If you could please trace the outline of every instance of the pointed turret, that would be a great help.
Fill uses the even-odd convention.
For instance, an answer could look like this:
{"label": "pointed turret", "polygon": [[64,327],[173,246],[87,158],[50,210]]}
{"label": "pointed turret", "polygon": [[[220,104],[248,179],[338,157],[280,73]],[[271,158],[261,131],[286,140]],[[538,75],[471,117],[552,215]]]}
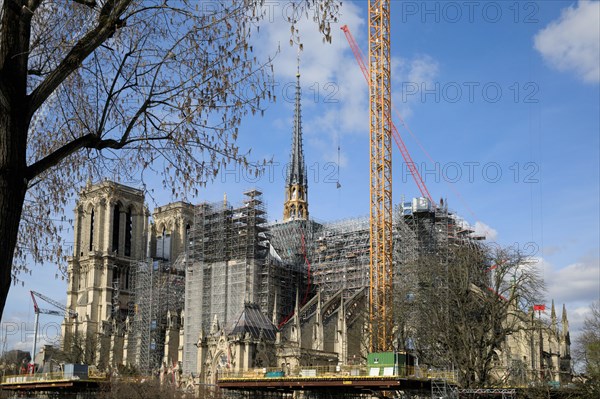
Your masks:
{"label": "pointed turret", "polygon": [[570,338],[569,325],[566,308],[565,304],[563,304],[562,317],[561,326],[562,324],[562,333],[560,338],[561,344],[561,356],[566,359],[570,359],[570,345],[571,343]]}
{"label": "pointed turret", "polygon": [[555,306],[554,300],[552,300],[551,309],[551,329],[555,334],[557,331],[557,319],[556,315]]}
{"label": "pointed turret", "polygon": [[272,319],[272,323],[277,326],[278,324],[278,315],[277,308],[278,310],[277,297],[277,292],[275,292],[274,302],[273,306]]}
{"label": "pointed turret", "polygon": [[306,167],[303,152],[301,114],[301,91],[300,82],[299,59],[298,57],[298,68],[296,76],[297,80],[296,84],[295,105],[292,144],[290,158],[290,162],[287,169],[284,210],[283,220],[308,220],[308,203],[307,184]]}
{"label": "pointed turret", "polygon": [[301,327],[300,318],[299,311],[300,313],[299,292],[297,288],[296,293],[296,302],[294,308],[294,314],[292,318],[291,332],[290,337],[290,341],[295,342],[300,346],[302,341],[301,336]]}
{"label": "pointed turret", "polygon": [[215,313],[213,320],[213,321],[210,327],[210,335],[214,335],[220,331],[220,326],[218,318],[218,317]]}
{"label": "pointed turret", "polygon": [[561,325],[562,323],[562,333],[563,337],[568,337],[569,335],[569,324],[567,316],[567,312],[565,304],[563,304],[562,316],[562,320]]}

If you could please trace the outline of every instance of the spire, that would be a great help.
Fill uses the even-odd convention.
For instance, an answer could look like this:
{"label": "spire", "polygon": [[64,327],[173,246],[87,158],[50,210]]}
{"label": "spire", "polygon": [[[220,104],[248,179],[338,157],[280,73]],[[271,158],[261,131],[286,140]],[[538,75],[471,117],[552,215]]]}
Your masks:
{"label": "spire", "polygon": [[287,176],[287,185],[289,186],[297,184],[303,186],[307,186],[306,173],[306,169],[303,152],[302,133],[301,108],[301,89],[300,82],[299,55],[296,77],[295,109],[294,112],[293,133],[292,146],[290,157],[290,163]]}
{"label": "spire", "polygon": [[552,300],[551,309],[551,327],[552,331],[556,333],[557,329],[557,318],[555,309],[555,305],[554,300]]}
{"label": "spire", "polygon": [[562,324],[563,336],[565,336],[569,335],[569,322],[568,322],[566,306],[567,305],[563,304],[562,317]]}
{"label": "spire", "polygon": [[286,179],[286,200],[284,206],[284,221],[297,219],[304,220],[308,219],[307,181],[306,168],[303,151],[301,113],[301,97],[300,74],[299,66],[300,60],[298,52],[298,63],[296,77],[296,84],[295,103],[293,127],[292,145]]}
{"label": "spire", "polygon": [[567,317],[567,313],[565,304],[563,304],[562,317],[562,333],[560,337],[561,345],[560,353],[561,351],[561,357],[566,359],[570,359],[570,346],[571,342],[570,338],[569,325]]}

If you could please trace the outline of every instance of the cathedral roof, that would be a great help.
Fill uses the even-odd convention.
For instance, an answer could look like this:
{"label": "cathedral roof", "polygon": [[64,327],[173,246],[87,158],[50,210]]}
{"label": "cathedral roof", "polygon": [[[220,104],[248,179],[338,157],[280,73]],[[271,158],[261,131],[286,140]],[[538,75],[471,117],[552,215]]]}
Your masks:
{"label": "cathedral roof", "polygon": [[262,334],[262,337],[268,340],[275,340],[276,328],[273,324],[261,311],[257,304],[250,303],[246,303],[242,312],[238,320],[231,333],[234,335],[239,334],[244,335],[248,332],[253,338],[258,339]]}

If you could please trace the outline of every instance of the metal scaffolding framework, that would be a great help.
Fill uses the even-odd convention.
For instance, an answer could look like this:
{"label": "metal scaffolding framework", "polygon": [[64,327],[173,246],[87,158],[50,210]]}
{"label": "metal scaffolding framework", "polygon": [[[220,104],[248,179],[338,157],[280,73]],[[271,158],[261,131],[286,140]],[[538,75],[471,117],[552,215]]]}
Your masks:
{"label": "metal scaffolding framework", "polygon": [[[257,188],[245,191],[243,202],[235,208],[226,201],[211,204],[203,203],[196,207],[192,232],[191,262],[186,269],[186,281],[183,367],[184,371],[195,371],[197,367],[197,342],[200,335],[207,333],[215,320],[227,333],[232,332],[247,303],[256,304],[262,313],[277,322],[282,320],[293,310],[296,292],[305,281],[304,263],[293,262],[289,259],[300,258],[297,249],[287,245],[280,248],[281,255],[275,245],[271,245],[272,240],[284,243],[293,242],[285,238],[287,234],[298,235],[299,220],[272,227],[267,225],[265,205],[262,200],[262,193]],[[300,233],[304,236],[309,233]]]}
{"label": "metal scaffolding framework", "polygon": [[[215,320],[226,333],[231,333],[248,303],[253,304],[276,325],[282,325],[293,315],[297,302],[300,307],[309,302],[318,290],[324,303],[341,294],[347,301],[357,294],[367,292],[370,285],[369,272],[370,238],[369,219],[365,217],[321,224],[310,220],[297,220],[267,225],[267,216],[260,190],[245,191],[242,203],[234,208],[227,201],[200,204],[195,207],[194,222],[190,233],[188,251],[172,263],[161,260],[140,261],[132,264],[133,298],[129,304],[129,319],[132,323],[128,341],[128,361],[148,373],[159,369],[165,355],[165,336],[168,323],[168,313],[180,315],[184,331],[183,348],[183,372],[194,372],[198,369],[196,345],[200,336],[208,333]],[[435,207],[426,198],[417,198],[410,202],[402,203],[396,208],[393,221],[394,263],[394,286],[417,285],[418,281],[409,281],[410,273],[402,273],[422,255],[441,252],[452,243],[473,240],[473,230],[442,205]]]}
{"label": "metal scaffolding framework", "polygon": [[[314,241],[310,246],[314,283],[318,286],[322,296],[327,299],[342,289],[347,290],[347,296],[369,285],[369,219],[364,217],[321,224],[314,234]],[[483,238],[474,235],[472,229],[445,206],[434,207],[427,198],[416,198],[411,201],[402,203],[397,207],[393,221],[393,246],[394,284],[397,284],[398,276],[403,275],[403,267],[417,261],[420,256],[431,254],[440,254],[447,250],[448,245],[469,243]]]}
{"label": "metal scaffolding framework", "polygon": [[130,307],[130,320],[134,320],[130,334],[130,344],[135,364],[141,372],[148,374],[159,370],[163,362],[165,337],[168,321],[168,313],[177,314],[182,310],[185,290],[184,271],[187,258],[183,253],[173,263],[160,260],[150,260],[137,262],[132,265],[132,277],[134,285],[134,300]]}
{"label": "metal scaffolding framework", "polygon": [[[448,252],[450,245],[470,245],[474,242],[483,238],[475,235],[473,230],[461,219],[452,213],[441,200],[439,206],[434,206],[427,198],[416,198],[411,201],[403,202],[396,207],[393,222],[393,281],[395,306],[410,304],[411,297],[418,289],[418,276],[413,272],[420,258],[431,255],[438,255],[442,260]],[[369,221],[367,217],[320,224],[314,234],[314,241],[311,245],[312,278],[325,302],[343,290],[346,298],[361,290],[369,287]],[[411,313],[403,313],[402,317],[409,317]],[[411,320],[403,320],[408,326]]]}
{"label": "metal scaffolding framework", "polygon": [[[201,324],[192,327],[207,329],[215,316],[228,327],[239,314],[245,301],[255,301],[260,286],[259,269],[268,252],[266,229],[266,213],[260,191],[254,189],[244,192],[245,199],[239,207],[234,208],[227,202],[208,204],[200,204],[196,209],[194,219],[192,253],[193,265],[188,274],[192,280],[197,279],[202,288],[199,296],[201,313]],[[186,311],[189,327],[195,318]],[[190,286],[191,291],[197,288]]]}
{"label": "metal scaffolding framework", "polygon": [[369,260],[369,218],[357,218],[324,224],[318,233],[315,241],[314,274],[315,283],[319,288],[324,299],[327,300],[343,288],[348,298],[358,291],[369,285],[369,272],[368,268]]}

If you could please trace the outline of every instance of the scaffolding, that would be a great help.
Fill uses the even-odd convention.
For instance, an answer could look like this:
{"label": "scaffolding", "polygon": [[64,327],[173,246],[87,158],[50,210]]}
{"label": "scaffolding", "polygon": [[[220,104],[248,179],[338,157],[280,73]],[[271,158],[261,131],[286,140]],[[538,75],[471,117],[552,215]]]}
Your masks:
{"label": "scaffolding", "polygon": [[[365,217],[320,224],[310,220],[295,220],[267,225],[265,205],[259,189],[245,191],[242,203],[235,207],[225,200],[217,203],[203,203],[196,206],[191,234],[190,260],[185,268],[185,311],[183,361],[184,372],[194,372],[198,369],[196,344],[201,336],[208,332],[215,319],[226,334],[231,333],[247,303],[256,304],[260,312],[278,325],[284,324],[293,314],[296,304],[301,307],[309,303],[318,289],[323,301],[327,302],[340,292],[346,301],[369,286],[369,219]],[[395,250],[393,259],[395,290],[402,286],[407,295],[398,300],[410,302],[410,294],[418,289],[418,278],[409,271],[422,256],[444,253],[451,243],[470,240],[473,231],[443,205],[435,207],[425,198],[417,198],[398,206],[395,211],[393,237]]]}
{"label": "scaffolding", "polygon": [[185,339],[183,361],[184,372],[195,372],[197,368],[197,349],[195,345],[201,335],[208,331],[215,318],[225,333],[230,333],[248,303],[256,304],[262,313],[275,320],[285,317],[286,312],[293,307],[293,296],[302,279],[302,269],[295,267],[284,260],[270,244],[270,229],[266,222],[266,212],[261,190],[251,189],[244,192],[244,199],[239,206],[233,207],[226,201],[215,203],[203,203],[196,207],[192,232],[192,243],[191,262],[186,269],[186,292],[184,333]]}
{"label": "scaffolding", "polygon": [[[448,327],[453,321],[449,319],[450,311],[448,280],[451,264],[451,251],[453,247],[464,246],[474,247],[484,237],[476,235],[473,229],[465,221],[449,210],[447,204],[442,199],[436,207],[427,198],[415,198],[410,201],[402,201],[397,208],[395,223],[396,247],[395,303],[397,314],[399,336],[401,349],[408,351],[414,350],[425,315],[421,311],[422,307],[415,305],[432,301],[428,293],[433,291],[428,289],[433,287],[437,298],[444,298],[435,306],[441,306],[443,318],[438,321],[437,327],[442,331],[448,331]],[[454,394],[446,389],[445,381],[432,381],[432,397],[450,397]],[[424,269],[433,262],[442,268]]]}
{"label": "scaffolding", "polygon": [[[450,246],[455,245],[470,245],[484,237],[475,236],[468,224],[454,214],[440,200],[440,206],[435,206],[426,198],[416,198],[406,202],[401,202],[395,209],[393,223],[393,280],[395,308],[400,312],[399,316],[405,329],[399,335],[406,340],[401,345],[403,350],[410,350],[411,345],[409,341],[414,332],[411,327],[416,325],[418,317],[412,309],[411,303],[419,291],[419,274],[415,272],[423,258],[434,256],[443,262],[447,262]],[[313,240],[306,244],[308,256],[312,264],[311,277],[324,301],[328,301],[340,293],[347,299],[369,286],[369,256],[370,242],[368,218],[363,217],[315,225],[311,233]],[[274,239],[278,246],[290,249],[300,239],[289,234],[278,234],[283,244]],[[288,261],[294,261],[294,254],[300,252],[296,250],[288,255]],[[314,309],[305,309],[305,313],[310,314]],[[442,281],[446,276],[439,276]]]}
{"label": "scaffolding", "polygon": [[315,282],[319,287],[324,300],[328,300],[340,290],[344,290],[344,295],[348,298],[358,291],[369,286],[369,261],[370,257],[369,218],[363,217],[324,224],[318,233],[315,242],[314,273]]}
{"label": "scaffolding", "polygon": [[271,246],[270,267],[264,271],[263,281],[267,284],[274,284],[277,289],[270,291],[277,294],[276,319],[280,325],[286,321],[293,314],[297,298],[299,302],[297,306],[301,307],[314,296],[315,291],[314,271],[310,269],[314,258],[314,244],[315,236],[321,227],[319,223],[309,220],[292,220],[286,222],[271,224],[269,228],[269,237]]}
{"label": "scaffolding", "polygon": [[[215,316],[228,328],[232,327],[231,323],[238,317],[243,308],[245,302],[261,303],[258,296],[261,284],[260,273],[269,252],[266,222],[266,210],[261,198],[262,194],[257,188],[244,192],[245,197],[241,205],[234,208],[226,201],[211,204],[203,203],[196,208],[194,219],[192,253],[193,266],[190,270],[192,282],[196,282],[202,289],[199,306],[195,309],[201,309],[201,324],[193,326],[199,330],[208,328]],[[262,301],[261,307],[264,312],[269,311],[269,302]],[[192,293],[197,288],[188,285]],[[191,315],[187,312],[189,322]]]}
{"label": "scaffolding", "polygon": [[168,313],[179,314],[183,306],[185,284],[184,279],[184,272],[187,261],[186,254],[181,254],[174,263],[154,259],[136,262],[132,267],[132,278],[134,285],[134,299],[131,308],[131,315],[133,322],[133,328],[130,334],[130,341],[133,345],[133,362],[143,374],[149,374],[157,372],[162,365],[166,330],[169,322]]}

